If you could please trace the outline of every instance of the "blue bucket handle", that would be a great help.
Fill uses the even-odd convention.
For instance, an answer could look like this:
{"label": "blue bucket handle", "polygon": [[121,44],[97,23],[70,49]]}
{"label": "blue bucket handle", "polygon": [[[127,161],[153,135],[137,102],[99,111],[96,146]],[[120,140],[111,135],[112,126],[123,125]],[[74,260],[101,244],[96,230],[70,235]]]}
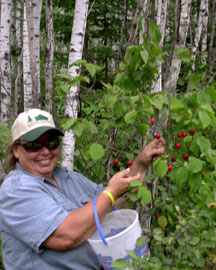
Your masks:
{"label": "blue bucket handle", "polygon": [[[100,236],[102,240],[105,245],[109,245],[108,244],[105,238],[101,229],[100,223],[98,217],[96,206],[96,202],[97,196],[93,199],[93,209],[95,222]],[[113,206],[112,206],[112,210],[115,210],[113,211],[118,210]]]}

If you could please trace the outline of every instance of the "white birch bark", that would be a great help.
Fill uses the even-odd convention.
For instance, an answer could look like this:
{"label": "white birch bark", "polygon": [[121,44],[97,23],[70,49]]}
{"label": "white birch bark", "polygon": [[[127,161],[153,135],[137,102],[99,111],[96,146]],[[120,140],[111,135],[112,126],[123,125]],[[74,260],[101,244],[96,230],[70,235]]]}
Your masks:
{"label": "white birch bark", "polygon": [[23,29],[23,79],[24,99],[24,111],[28,111],[29,109],[33,108],[32,93],[32,80],[30,66],[30,58],[29,43],[29,39],[27,23],[26,18],[26,7],[24,3],[24,10]]}
{"label": "white birch bark", "polygon": [[28,32],[29,41],[30,63],[30,67],[32,82],[32,95],[33,99],[32,102],[34,107],[39,107],[40,85],[40,26],[41,10],[42,0],[25,0],[26,12],[26,17]]}
{"label": "white birch bark", "polygon": [[209,11],[208,13],[209,8],[209,4],[208,0],[205,0],[205,6],[204,8],[205,10],[203,18],[203,25],[202,42],[201,46],[202,58],[202,63],[205,64],[206,64],[207,56],[208,58],[207,47],[207,40],[208,36],[207,38],[208,32],[208,21]]}
{"label": "white birch bark", "polygon": [[1,3],[1,17],[0,26],[1,24],[0,33],[0,78],[1,84],[0,88],[1,98],[1,113],[0,117],[1,122],[5,122],[9,121],[10,117],[10,109],[9,111],[11,100],[11,66],[10,59],[11,61],[10,48],[10,38],[11,16],[11,11],[12,5],[11,0],[2,0]]}
{"label": "white birch bark", "polygon": [[22,46],[21,37],[22,39],[21,30],[22,32],[21,25],[21,20],[23,20],[21,10],[21,5],[20,1],[13,1],[13,12],[14,24],[13,22],[14,28],[14,34],[13,45],[16,49],[18,51],[19,49],[20,53],[16,59],[16,64],[12,62],[13,67],[14,85],[14,102],[13,100],[14,106],[12,112],[11,111],[12,115],[11,114],[12,119],[15,119],[18,114],[18,103],[19,93],[21,93],[21,88],[20,90],[21,81],[20,83],[21,78],[22,68],[22,54],[21,50]]}
{"label": "white birch bark", "polygon": [[[203,32],[204,34],[207,29],[208,17],[206,17],[206,12],[208,15],[207,9],[208,11],[208,0],[201,0],[199,11],[198,22],[197,21],[197,26],[195,30],[195,35],[192,49],[192,53],[193,53],[191,58],[193,65],[192,64],[192,69],[195,70],[195,62],[197,51],[201,40],[201,36]],[[205,36],[204,39],[206,38]]]}
{"label": "white birch bark", "polygon": [[146,33],[147,33],[147,22],[146,24],[147,18],[148,5],[149,1],[147,0],[145,0],[143,4],[142,10],[140,15],[143,16],[142,23],[141,21],[142,25],[142,31],[139,32],[139,44],[142,44],[144,40],[143,39],[143,34]]}
{"label": "white birch bark", "polygon": [[[165,33],[165,29],[167,13],[167,8],[168,0],[158,0],[157,3],[158,4],[157,11],[157,24],[159,27],[161,33],[160,48],[164,47],[163,46],[164,39]],[[158,69],[158,73],[155,78],[155,81],[152,82],[151,89],[151,93],[161,92],[162,90],[162,64],[161,62],[157,62]]]}
{"label": "white birch bark", "polygon": [[[175,46],[175,49],[181,48],[185,48],[186,39],[188,31],[190,16],[191,0],[183,0],[181,3],[181,10],[179,27],[178,36],[177,42]],[[169,93],[173,93],[174,94],[176,90],[176,87],[179,76],[181,65],[181,61],[177,56],[175,52],[174,52],[169,72],[169,75],[167,76],[167,80],[165,81],[164,90],[165,91]]]}
{"label": "white birch bark", "polygon": [[[70,66],[73,62],[82,58],[83,49],[84,41],[86,26],[88,10],[88,6],[89,2],[88,0],[76,0],[73,25],[71,38],[69,59],[69,63],[68,74],[72,77],[77,77],[80,73],[79,69],[75,66],[71,67]],[[73,168],[74,153],[75,143],[75,137],[71,129],[70,131],[65,132],[65,136],[63,137],[62,150],[62,166],[63,166],[69,169]],[[79,90],[78,86],[74,86],[70,88],[70,95],[67,96],[66,100],[65,117],[70,118],[77,118],[78,113],[79,97]]]}
{"label": "white birch bark", "polygon": [[46,32],[47,40],[46,45],[45,74],[45,80],[46,100],[46,110],[50,112],[52,115],[52,99],[53,79],[53,69],[54,49],[54,37],[53,20],[52,1],[53,0],[45,0],[46,20]]}

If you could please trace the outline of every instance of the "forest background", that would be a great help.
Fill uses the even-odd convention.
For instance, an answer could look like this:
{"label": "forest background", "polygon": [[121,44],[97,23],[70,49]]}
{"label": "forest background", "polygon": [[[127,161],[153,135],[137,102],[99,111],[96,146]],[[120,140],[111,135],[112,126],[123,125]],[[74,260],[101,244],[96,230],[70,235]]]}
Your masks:
{"label": "forest background", "polygon": [[[6,173],[3,168],[5,144],[11,139],[10,126],[19,113],[30,108],[41,108],[49,111],[53,114],[57,125],[66,132],[62,142],[62,165],[81,172],[93,181],[105,184],[114,173],[128,166],[142,147],[155,136],[163,136],[166,141],[166,152],[161,159],[154,162],[147,175],[145,188],[136,181],[133,187],[138,187],[138,192],[129,194],[128,207],[135,202],[145,236],[139,239],[138,245],[147,240],[151,253],[149,260],[139,258],[129,251],[132,258],[130,269],[182,269],[216,269],[216,233],[215,226],[216,214],[215,193],[216,167],[215,132],[216,125],[215,108],[216,97],[215,78],[216,41],[215,30],[215,0],[156,0],[120,0],[116,1],[104,0],[78,0],[74,1],[42,0],[21,1],[13,0],[1,0],[0,35],[0,108],[0,162],[0,177],[2,182]],[[114,265],[120,269],[125,269],[127,262],[121,259]]]}

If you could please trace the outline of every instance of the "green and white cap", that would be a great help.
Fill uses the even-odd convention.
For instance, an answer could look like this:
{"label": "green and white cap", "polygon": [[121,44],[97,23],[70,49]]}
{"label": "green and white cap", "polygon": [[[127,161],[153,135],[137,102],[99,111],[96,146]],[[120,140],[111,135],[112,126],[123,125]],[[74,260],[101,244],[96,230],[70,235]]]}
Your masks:
{"label": "green and white cap", "polygon": [[38,109],[31,109],[26,112],[23,112],[19,114],[12,127],[12,137],[13,141],[20,139],[30,142],[35,140],[47,131],[51,130],[56,131],[58,135],[63,136],[64,136],[63,132],[60,130],[56,128],[52,115],[48,112]]}

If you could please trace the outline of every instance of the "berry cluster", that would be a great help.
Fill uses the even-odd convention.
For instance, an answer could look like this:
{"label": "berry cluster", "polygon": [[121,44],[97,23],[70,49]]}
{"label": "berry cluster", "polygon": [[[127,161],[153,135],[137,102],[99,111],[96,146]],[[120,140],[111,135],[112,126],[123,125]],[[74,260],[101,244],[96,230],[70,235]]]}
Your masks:
{"label": "berry cluster", "polygon": [[[115,158],[113,162],[114,167],[115,166],[118,166],[119,164],[119,159],[117,158]],[[126,164],[127,167],[131,167],[133,163],[131,160],[128,160]]]}

